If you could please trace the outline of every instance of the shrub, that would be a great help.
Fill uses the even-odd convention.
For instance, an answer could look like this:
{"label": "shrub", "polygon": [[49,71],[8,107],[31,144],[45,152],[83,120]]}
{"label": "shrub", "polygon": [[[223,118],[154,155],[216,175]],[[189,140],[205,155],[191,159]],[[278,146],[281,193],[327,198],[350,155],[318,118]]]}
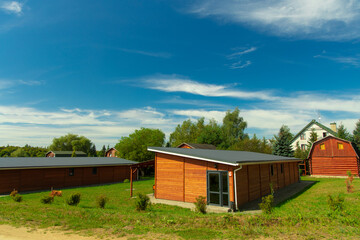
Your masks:
{"label": "shrub", "polygon": [[108,202],[108,198],[106,196],[102,195],[98,197],[97,196],[96,202],[97,206],[101,208],[105,208],[106,203]]}
{"label": "shrub", "polygon": [[67,204],[73,206],[77,206],[79,203],[81,199],[81,194],[79,193],[74,193],[76,194],[71,194],[69,198],[66,200]]}
{"label": "shrub", "polygon": [[46,204],[50,204],[54,201],[54,197],[48,196],[43,196],[40,201],[42,202],[40,203]]}
{"label": "shrub", "polygon": [[274,192],[272,182],[270,185],[271,194],[270,194],[266,196],[262,197],[262,201],[259,205],[260,208],[264,214],[271,214],[273,210],[274,204]]}
{"label": "shrub", "polygon": [[126,179],[122,182],[125,183],[129,183],[131,181],[128,179]]}
{"label": "shrub", "polygon": [[151,205],[150,200],[150,198],[145,194],[140,193],[139,192],[138,197],[135,204],[138,211],[145,210]]}
{"label": "shrub", "polygon": [[348,193],[352,193],[353,191],[353,185],[352,183],[354,178],[352,174],[351,175],[351,171],[347,171],[348,178],[346,179],[346,183],[347,191]]}
{"label": "shrub", "polygon": [[11,198],[16,202],[22,202],[22,200],[23,200],[21,195],[19,194],[17,194],[13,197]]}
{"label": "shrub", "polygon": [[18,191],[14,189],[10,194],[10,197],[15,197],[18,193]]}
{"label": "shrub", "polygon": [[206,198],[203,196],[198,196],[196,199],[195,203],[194,201],[195,207],[197,212],[204,214],[207,212],[207,207]]}
{"label": "shrub", "polygon": [[338,196],[334,197],[333,196],[329,194],[328,197],[327,201],[329,206],[330,210],[335,211],[341,211],[343,210],[344,202],[345,198],[339,194]]}

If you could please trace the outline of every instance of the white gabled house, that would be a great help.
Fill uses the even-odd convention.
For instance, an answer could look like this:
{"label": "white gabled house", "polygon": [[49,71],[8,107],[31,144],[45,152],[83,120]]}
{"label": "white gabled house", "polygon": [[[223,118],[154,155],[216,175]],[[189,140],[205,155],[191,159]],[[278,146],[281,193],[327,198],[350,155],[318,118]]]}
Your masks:
{"label": "white gabled house", "polygon": [[312,131],[313,128],[317,134],[318,138],[317,140],[319,140],[323,138],[328,136],[332,136],[337,137],[337,130],[336,123],[330,123],[330,128],[327,127],[320,123],[315,120],[313,120],[308,124],[297,134],[295,136],[292,140],[291,143],[293,150],[295,150],[298,143],[301,149],[304,150],[307,148],[307,145],[310,138],[310,135]]}

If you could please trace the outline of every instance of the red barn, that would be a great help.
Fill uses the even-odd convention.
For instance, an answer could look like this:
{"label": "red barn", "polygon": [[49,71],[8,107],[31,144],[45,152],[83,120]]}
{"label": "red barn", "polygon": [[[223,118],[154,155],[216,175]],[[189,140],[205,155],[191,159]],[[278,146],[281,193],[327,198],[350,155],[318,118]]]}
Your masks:
{"label": "red barn", "polygon": [[328,136],[318,141],[314,142],[308,156],[310,168],[310,174],[313,175],[336,176],[347,176],[347,171],[351,171],[352,174],[359,176],[359,156],[351,142],[332,136]]}

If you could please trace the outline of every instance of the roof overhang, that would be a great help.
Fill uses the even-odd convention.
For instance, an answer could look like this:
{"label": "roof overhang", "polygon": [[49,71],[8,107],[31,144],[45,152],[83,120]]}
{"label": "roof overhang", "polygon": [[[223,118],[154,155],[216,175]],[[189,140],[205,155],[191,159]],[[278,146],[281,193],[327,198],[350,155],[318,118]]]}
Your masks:
{"label": "roof overhang", "polygon": [[91,167],[109,167],[114,166],[112,167],[121,166],[129,166],[134,165],[131,163],[126,163],[122,164],[107,164],[109,165],[104,164],[96,165],[97,164],[87,165],[78,165],[60,166],[40,166],[22,167],[4,167],[0,168],[0,171],[5,170],[10,170],[29,169],[45,169],[64,168],[72,168]]}

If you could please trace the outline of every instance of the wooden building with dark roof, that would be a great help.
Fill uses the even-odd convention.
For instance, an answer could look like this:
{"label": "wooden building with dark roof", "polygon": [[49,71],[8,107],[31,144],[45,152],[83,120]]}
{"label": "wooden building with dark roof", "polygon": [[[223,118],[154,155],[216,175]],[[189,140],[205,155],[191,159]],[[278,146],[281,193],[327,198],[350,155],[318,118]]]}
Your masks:
{"label": "wooden building with dark roof", "polygon": [[347,176],[347,171],[351,171],[352,174],[359,176],[360,172],[360,167],[359,156],[352,143],[348,141],[332,136],[328,136],[315,142],[314,142],[308,156],[310,171],[310,175],[335,176]]}
{"label": "wooden building with dark roof", "polygon": [[119,182],[130,178],[130,166],[136,162],[118,158],[96,157],[72,157],[50,158],[20,157],[18,158],[0,158],[0,194],[8,193],[15,189],[19,191],[23,191],[42,190],[54,188],[59,188],[108,183]]}
{"label": "wooden building with dark roof", "polygon": [[[50,151],[46,153],[45,157],[71,157],[73,153],[73,151]],[[77,157],[87,157],[87,154],[81,151],[75,151],[76,158]]]}
{"label": "wooden building with dark roof", "polygon": [[174,148],[154,147],[148,147],[149,151],[155,152],[155,198],[187,202],[194,202],[198,196],[205,196],[208,204],[232,208],[240,209],[243,204],[259,198],[270,193],[270,182],[276,190],[277,189],[299,181],[299,177],[298,164],[301,160],[295,158],[278,156],[253,152],[218,150]]}
{"label": "wooden building with dark roof", "polygon": [[216,148],[216,146],[211,144],[205,144],[189,143],[183,143],[179,145],[178,144],[177,148],[181,148],[198,149],[210,149],[215,150]]}

